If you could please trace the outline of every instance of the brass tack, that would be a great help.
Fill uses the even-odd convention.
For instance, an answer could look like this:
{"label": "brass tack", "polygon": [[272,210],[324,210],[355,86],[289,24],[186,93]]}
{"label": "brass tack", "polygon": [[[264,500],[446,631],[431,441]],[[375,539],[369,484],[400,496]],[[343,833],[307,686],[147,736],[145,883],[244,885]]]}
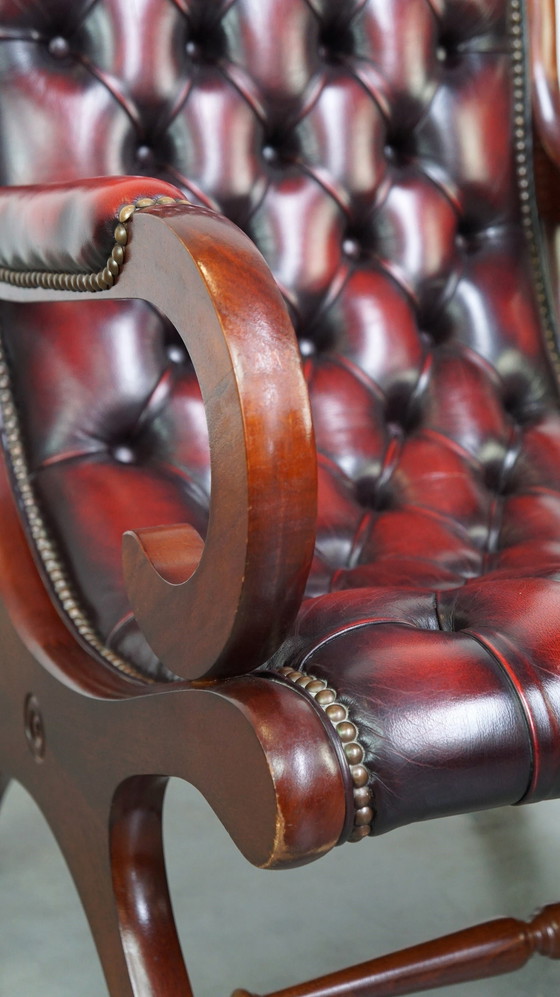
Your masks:
{"label": "brass tack", "polygon": [[295,679],[295,684],[305,688],[314,680],[310,676],[301,674]]}
{"label": "brass tack", "polygon": [[124,258],[124,250],[122,245],[114,245],[112,252],[112,257],[116,262],[119,266],[123,264]]}
{"label": "brass tack", "polygon": [[343,742],[349,742],[354,741],[358,734],[358,732],[354,724],[346,720],[345,721],[338,723],[336,728],[340,737]]}
{"label": "brass tack", "polygon": [[353,792],[354,802],[357,808],[367,807],[370,803],[372,798],[372,792],[368,786],[354,788]]}
{"label": "brass tack", "polygon": [[103,271],[99,271],[95,276],[96,284],[97,289],[101,291],[106,289],[106,283],[105,283]]}
{"label": "brass tack", "polygon": [[293,669],[292,669],[288,666],[283,666],[278,670],[279,674],[283,675],[287,677],[291,674],[292,674]]}
{"label": "brass tack", "polygon": [[79,622],[77,625],[77,629],[81,636],[88,638],[93,637],[93,631],[87,623],[83,622]]}
{"label": "brass tack", "polygon": [[370,825],[373,819],[374,814],[372,808],[368,806],[366,806],[357,810],[355,816],[355,826],[363,826]]}
{"label": "brass tack", "polygon": [[118,276],[120,268],[116,260],[112,257],[110,257],[107,262],[106,266],[113,276],[114,277]]}
{"label": "brass tack", "polygon": [[326,707],[325,711],[330,720],[334,723],[338,723],[345,720],[347,716],[347,709],[339,703],[334,703]]}
{"label": "brass tack", "polygon": [[348,839],[350,843],[356,843],[362,840],[369,835],[371,829],[367,826],[359,826],[354,828]]}
{"label": "brass tack", "polygon": [[128,233],[126,227],[121,223],[116,226],[114,233],[115,240],[119,245],[124,246],[127,244],[128,238]]}
{"label": "brass tack", "polygon": [[166,195],[162,195],[157,198],[157,204],[168,205],[175,204],[176,202],[175,198]]}
{"label": "brass tack", "polygon": [[135,202],[135,206],[137,209],[141,209],[153,206],[155,202],[154,198],[145,197],[139,199]]}
{"label": "brass tack", "polygon": [[316,702],[320,705],[324,707],[335,702],[336,698],[336,694],[332,689],[326,688],[319,692],[316,697]]}
{"label": "brass tack", "polygon": [[350,764],[353,765],[361,763],[364,757],[364,752],[360,745],[356,742],[344,744],[344,752]]}
{"label": "brass tack", "polygon": [[86,286],[87,290],[91,292],[97,290],[96,274],[88,274],[86,280]]}
{"label": "brass tack", "polygon": [[135,204],[127,204],[121,208],[118,214],[119,223],[123,224],[127,222],[133,214],[135,210]]}
{"label": "brass tack", "polygon": [[361,763],[351,767],[351,773],[354,786],[360,788],[367,785],[369,778],[367,769]]}
{"label": "brass tack", "polygon": [[107,265],[102,273],[103,281],[104,279],[105,284],[109,287],[113,286],[114,282],[114,276],[110,269]]}
{"label": "brass tack", "polygon": [[301,673],[292,669],[288,669],[290,670],[287,673],[287,678],[291,679],[290,680],[290,681],[295,682],[297,678],[299,678],[301,674]]}
{"label": "brass tack", "polygon": [[326,688],[326,682],[322,680],[318,679],[313,679],[307,687],[307,692],[314,695],[322,690]]}

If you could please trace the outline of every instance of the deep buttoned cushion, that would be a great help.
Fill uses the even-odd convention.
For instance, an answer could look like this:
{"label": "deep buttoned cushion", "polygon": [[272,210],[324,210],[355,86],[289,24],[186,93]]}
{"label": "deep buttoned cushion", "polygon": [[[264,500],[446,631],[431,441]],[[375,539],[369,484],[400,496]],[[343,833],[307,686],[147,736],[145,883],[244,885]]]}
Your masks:
{"label": "deep buttoned cushion", "polygon": [[[20,185],[111,174],[145,174],[175,184],[191,199],[226,213],[250,234],[264,254],[285,296],[298,335],[313,409],[319,459],[319,511],[315,560],[297,630],[277,657],[329,680],[359,723],[376,786],[379,830],[430,814],[558,794],[558,627],[560,552],[560,427],[555,380],[533,285],[526,224],[531,190],[523,106],[519,105],[520,10],[505,0],[215,0],[142,0],[131,15],[129,0],[58,0],[47,5],[4,3],[0,17],[1,116],[4,130],[1,183]],[[120,536],[125,529],[186,520],[205,533],[210,485],[204,412],[192,368],[172,329],[142,304],[3,307],[4,338],[36,494],[93,623],[110,648],[155,674],[159,669],[131,616],[120,575]]]}

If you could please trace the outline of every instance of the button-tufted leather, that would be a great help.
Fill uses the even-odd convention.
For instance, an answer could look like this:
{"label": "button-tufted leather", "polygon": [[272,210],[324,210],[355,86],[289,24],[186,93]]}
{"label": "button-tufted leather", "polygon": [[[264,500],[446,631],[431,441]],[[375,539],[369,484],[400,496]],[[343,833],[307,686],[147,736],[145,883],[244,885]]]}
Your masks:
{"label": "button-tufted leather", "polygon": [[[0,12],[0,115],[3,125],[2,184],[36,184],[102,175],[145,173],[176,185],[191,199],[222,211],[243,227],[261,248],[285,296],[301,343],[320,460],[316,556],[305,603],[294,635],[277,657],[331,680],[361,726],[375,777],[379,831],[420,816],[560,794],[559,720],[560,428],[555,380],[544,343],[519,206],[528,182],[515,170],[511,11],[506,0],[140,0],[132,18],[129,0],[57,0],[46,5],[4,2]],[[3,307],[4,336],[37,493],[97,629],[112,647],[154,672],[158,667],[133,621],[123,592],[119,539],[124,530],[186,519],[205,533],[210,485],[204,412],[192,368],[169,327],[140,303],[121,306],[96,304]]]}

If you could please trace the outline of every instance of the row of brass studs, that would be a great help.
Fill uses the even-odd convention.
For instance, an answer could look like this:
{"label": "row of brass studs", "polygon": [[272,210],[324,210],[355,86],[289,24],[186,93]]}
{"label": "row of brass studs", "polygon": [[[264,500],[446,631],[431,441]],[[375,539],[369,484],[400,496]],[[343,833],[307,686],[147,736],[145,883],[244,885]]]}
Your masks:
{"label": "row of brass studs", "polygon": [[374,817],[372,790],[369,786],[369,772],[364,764],[365,752],[359,741],[359,733],[355,724],[351,721],[347,707],[340,702],[334,689],[330,688],[326,681],[304,672],[287,666],[277,669],[279,673],[309,694],[322,709],[332,724],[342,743],[344,753],[348,762],[353,785],[353,792],[355,809],[354,814],[354,826],[348,841],[357,842],[371,834]]}
{"label": "row of brass studs", "polygon": [[30,475],[22,441],[18,415],[12,395],[8,367],[1,341],[0,342],[0,403],[6,448],[30,534],[44,569],[50,581],[54,593],[64,613],[82,639],[100,656],[119,671],[137,680],[145,681],[146,677],[118,655],[106,648],[102,640],[95,632],[88,618],[79,603],[56,545],[47,529],[30,481]]}
{"label": "row of brass studs", "polygon": [[522,223],[527,241],[537,303],[546,344],[556,377],[560,382],[560,354],[555,332],[555,322],[552,316],[548,290],[543,271],[535,213],[535,200],[534,183],[532,175],[531,154],[527,139],[526,105],[527,101],[524,46],[524,33],[522,0],[510,0],[510,17],[511,49],[513,65],[514,143],[515,157]]}
{"label": "row of brass studs", "polygon": [[[0,409],[2,416],[6,448],[31,537],[54,593],[64,613],[81,638],[104,660],[118,671],[136,680],[154,681],[120,656],[106,647],[102,639],[95,631],[87,615],[80,604],[56,545],[46,526],[32,486],[21,434],[19,419],[11,389],[9,370],[1,341],[0,342]],[[154,198],[143,198],[122,207],[118,214],[118,223],[114,231],[115,243],[106,267],[102,271],[92,274],[72,274],[16,271],[0,267],[0,279],[20,287],[66,290],[79,292],[104,290],[112,286],[125,259],[125,248],[128,241],[127,224],[136,211],[156,205],[188,203],[165,196]]]}
{"label": "row of brass studs", "polygon": [[0,266],[0,282],[23,288],[53,290],[82,293],[108,290],[113,286],[125,262],[125,253],[128,240],[128,223],[136,211],[160,205],[190,204],[190,202],[162,195],[152,198],[145,197],[122,207],[118,215],[118,223],[113,232],[114,244],[104,267],[100,271],[75,273],[34,270],[18,270],[5,266]]}

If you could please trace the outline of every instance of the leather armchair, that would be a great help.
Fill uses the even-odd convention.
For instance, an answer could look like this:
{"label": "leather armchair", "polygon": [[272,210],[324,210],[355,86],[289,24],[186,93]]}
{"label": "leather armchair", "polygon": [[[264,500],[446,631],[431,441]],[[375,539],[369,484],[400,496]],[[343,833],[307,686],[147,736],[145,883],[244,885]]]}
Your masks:
{"label": "leather armchair", "polygon": [[[560,355],[535,201],[528,91],[525,5],[518,0],[143,0],[131,11],[128,0],[61,0],[45,5],[7,1],[0,6],[1,123],[0,290],[3,301],[0,383],[5,461],[1,482],[2,694],[0,701],[0,783],[21,780],[44,810],[77,882],[112,995],[191,994],[173,923],[162,854],[161,817],[166,780],[175,774],[200,788],[250,862],[265,867],[293,866],[415,820],[560,796],[560,677],[558,617],[560,557]],[[505,919],[286,991],[283,997],[403,994],[516,969],[535,951],[560,957],[560,905],[551,905],[528,925]],[[543,89],[535,85],[536,121],[543,119]]]}

